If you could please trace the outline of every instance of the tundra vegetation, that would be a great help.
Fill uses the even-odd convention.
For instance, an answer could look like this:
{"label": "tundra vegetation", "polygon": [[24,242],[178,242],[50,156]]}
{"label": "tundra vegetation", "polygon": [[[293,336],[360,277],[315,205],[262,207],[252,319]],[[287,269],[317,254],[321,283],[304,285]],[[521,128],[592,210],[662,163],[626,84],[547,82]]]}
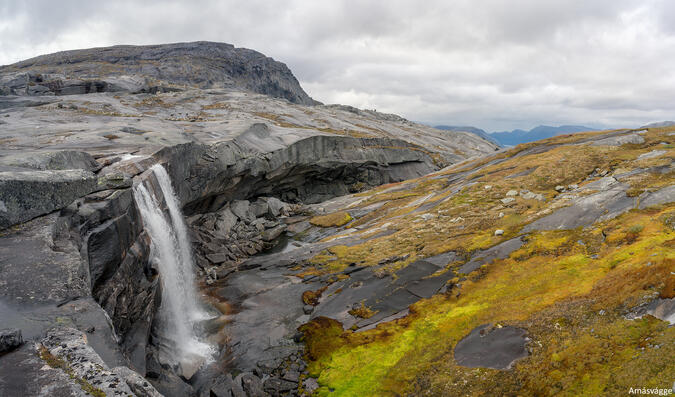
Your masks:
{"label": "tundra vegetation", "polygon": [[[318,378],[318,395],[427,395],[619,395],[636,386],[669,388],[675,369],[675,328],[666,321],[638,311],[655,299],[675,298],[675,203],[639,208],[641,195],[673,184],[674,127],[640,131],[644,142],[610,146],[591,143],[601,132],[562,136],[519,146],[488,158],[462,163],[415,180],[382,186],[362,193],[351,211],[378,203],[385,204],[345,225],[345,229],[356,228],[362,236],[375,235],[384,228],[391,232],[350,247],[335,245],[311,258],[303,274],[338,274],[351,265],[378,266],[391,274],[417,260],[454,250],[457,260],[447,265],[447,271],[458,269],[476,252],[521,235],[526,242],[505,258],[486,263],[477,270],[449,281],[445,292],[410,305],[409,315],[358,333],[329,318],[319,317],[302,327],[310,376]],[[570,204],[565,196],[577,198],[592,194],[583,187],[604,176],[618,177],[631,187],[626,194],[638,200],[636,208],[612,218],[570,229],[522,231],[528,224]],[[513,326],[528,331],[527,357],[515,362],[510,370],[458,366],[453,354],[454,346],[474,328],[488,323],[498,327]],[[335,227],[345,219],[344,211],[319,217]],[[463,174],[472,182],[453,190],[454,175]],[[371,316],[370,308],[361,305],[349,312],[355,316]],[[518,191],[513,202],[502,204],[509,191]],[[383,258],[403,258],[382,266]],[[437,202],[429,209],[422,208],[423,202]]]}

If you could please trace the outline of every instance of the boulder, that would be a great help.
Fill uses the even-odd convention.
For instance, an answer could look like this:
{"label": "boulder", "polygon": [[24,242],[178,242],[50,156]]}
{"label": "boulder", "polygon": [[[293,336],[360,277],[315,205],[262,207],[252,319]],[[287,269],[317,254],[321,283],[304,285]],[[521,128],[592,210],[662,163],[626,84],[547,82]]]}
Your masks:
{"label": "boulder", "polygon": [[226,374],[218,377],[213,382],[210,387],[210,395],[217,397],[245,397],[243,389],[240,385],[236,385],[230,374]]}
{"label": "boulder", "polygon": [[255,218],[250,211],[250,202],[247,200],[235,200],[230,204],[231,212],[235,215],[241,220],[247,223],[252,222]]}
{"label": "boulder", "polygon": [[213,227],[218,234],[222,236],[227,236],[236,223],[237,221],[237,217],[228,206],[220,211],[218,213],[217,219],[214,224]]}
{"label": "boulder", "polygon": [[523,194],[522,193],[522,198],[527,199],[534,199],[540,201],[545,201],[545,196],[542,194],[537,194],[529,191]]}
{"label": "boulder", "polygon": [[8,352],[17,348],[23,344],[21,330],[17,329],[2,329],[0,332],[0,353]]}
{"label": "boulder", "polygon": [[132,391],[137,397],[162,397],[162,395],[144,378],[136,372],[125,366],[122,366],[113,368],[113,372],[123,379]]}
{"label": "boulder", "polygon": [[279,225],[273,228],[265,230],[261,234],[263,241],[267,241],[267,242],[275,240],[277,238],[286,230],[287,226],[285,224],[283,225]]}
{"label": "boulder", "polygon": [[234,383],[241,386],[244,392],[247,397],[264,397],[268,395],[264,390],[263,383],[260,378],[249,372],[239,374],[234,380]]}
{"label": "boulder", "polygon": [[98,190],[97,178],[90,171],[80,170],[41,170],[39,171],[16,171],[0,172],[0,229],[19,223],[27,221],[41,215],[64,208],[76,199]]}
{"label": "boulder", "polygon": [[268,378],[264,383],[264,391],[269,393],[273,395],[281,395],[291,391],[297,388],[298,384],[294,382],[289,381],[276,378]]}
{"label": "boulder", "polygon": [[258,218],[263,216],[267,214],[269,210],[268,203],[267,201],[261,198],[260,198],[255,201],[256,202],[251,203],[250,210],[254,216],[254,217]]}
{"label": "boulder", "polygon": [[269,214],[273,217],[279,217],[284,212],[288,212],[288,208],[289,208],[288,204],[274,197],[269,197],[267,202],[269,209]]}

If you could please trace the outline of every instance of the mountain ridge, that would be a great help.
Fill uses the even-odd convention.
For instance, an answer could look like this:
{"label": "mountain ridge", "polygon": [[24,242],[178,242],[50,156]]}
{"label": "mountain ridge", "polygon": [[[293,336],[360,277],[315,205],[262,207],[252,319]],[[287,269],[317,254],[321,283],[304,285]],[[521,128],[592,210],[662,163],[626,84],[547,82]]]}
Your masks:
{"label": "mountain ridge", "polygon": [[288,100],[294,103],[309,105],[319,104],[304,91],[291,71],[285,64],[254,50],[238,48],[231,44],[205,41],[138,46],[124,45],[64,51],[39,56],[0,67],[0,94],[19,95],[39,95],[117,91],[141,92],[174,90],[186,86],[203,89],[212,88],[237,88]]}

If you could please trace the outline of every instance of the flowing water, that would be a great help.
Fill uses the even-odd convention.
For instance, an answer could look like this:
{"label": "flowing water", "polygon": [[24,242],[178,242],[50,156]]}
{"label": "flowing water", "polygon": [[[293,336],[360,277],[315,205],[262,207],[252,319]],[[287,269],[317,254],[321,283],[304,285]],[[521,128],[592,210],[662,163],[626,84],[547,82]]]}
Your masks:
{"label": "flowing water", "polygon": [[[165,324],[166,337],[172,342],[178,360],[183,363],[209,358],[213,351],[212,346],[200,340],[196,326],[201,321],[210,317],[201,305],[198,298],[194,272],[195,267],[187,231],[179,205],[166,170],[161,165],[157,164],[151,167],[161,192],[161,197],[147,183],[140,183],[134,187],[134,197],[142,217],[144,226],[151,240],[151,260],[158,268],[162,285],[162,303],[159,311]],[[162,195],[168,211],[162,211]]]}

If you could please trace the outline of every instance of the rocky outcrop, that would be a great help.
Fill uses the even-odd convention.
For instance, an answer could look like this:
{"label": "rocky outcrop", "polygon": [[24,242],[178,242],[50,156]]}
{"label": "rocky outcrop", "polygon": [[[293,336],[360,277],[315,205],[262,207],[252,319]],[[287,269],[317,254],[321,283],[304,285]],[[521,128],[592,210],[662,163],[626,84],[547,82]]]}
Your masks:
{"label": "rocky outcrop", "polygon": [[[197,392],[209,395],[259,395],[284,393],[297,387],[305,365],[292,335],[314,309],[302,302],[297,278],[289,279],[285,265],[263,277],[251,278],[244,270],[261,266],[246,259],[275,246],[288,230],[295,234],[309,227],[304,205],[423,175],[460,160],[494,151],[496,147],[468,133],[442,133],[394,115],[337,106],[302,106],[313,103],[286,67],[256,52],[216,43],[190,43],[161,46],[126,46],[52,54],[0,68],[0,94],[11,95],[1,98],[0,161],[0,316],[8,326],[19,326],[27,343],[2,357],[0,371],[15,367],[23,370],[22,380],[35,377],[37,385],[69,395],[83,395],[82,387],[72,379],[93,379],[105,389],[119,382],[124,393],[186,395]],[[232,333],[251,338],[234,350],[250,352],[241,362],[247,371],[235,377],[219,376],[200,368],[176,369],[171,360],[162,356],[161,320],[157,314],[161,299],[160,274],[150,263],[151,246],[133,197],[132,184],[144,183],[162,201],[154,175],[146,170],[157,162],[166,168],[192,231],[200,280],[216,288],[230,276],[232,300],[261,308],[270,297],[276,301],[253,316],[244,311]],[[45,373],[44,362],[34,359],[43,348],[61,364]],[[430,286],[409,286],[424,295],[439,290],[435,279]],[[285,317],[281,321],[258,325],[260,315]],[[96,378],[100,362],[105,362],[103,379]],[[17,382],[2,391],[16,395]],[[56,325],[68,324],[72,329],[51,329]],[[217,328],[222,318],[204,325]],[[141,376],[153,380],[154,390]],[[255,364],[269,358],[269,366]]]}
{"label": "rocky outcrop", "polygon": [[177,192],[185,206],[186,215],[218,210],[226,202],[258,196],[276,196],[287,202],[317,203],[323,200],[385,183],[395,182],[423,175],[435,169],[434,161],[416,146],[403,141],[383,138],[354,138],[319,135],[298,141],[284,148],[268,153],[255,152],[233,141],[209,146],[193,144],[179,145],[163,149],[154,155],[165,166],[175,182]]}
{"label": "rocky outcrop", "polygon": [[197,263],[205,272],[207,276],[207,283],[223,278],[237,269],[237,265],[243,260],[273,247],[276,243],[276,239],[286,230],[287,225],[282,221],[300,209],[300,205],[293,205],[285,203],[273,197],[261,197],[251,203],[247,200],[236,200],[227,204],[218,211],[194,216],[188,219],[197,243],[195,252]]}
{"label": "rocky outcrop", "polygon": [[165,91],[184,86],[203,88],[237,88],[288,100],[295,103],[309,105],[318,104],[305,93],[292,73],[284,64],[253,50],[235,47],[229,44],[209,42],[193,42],[143,46],[119,46],[68,51],[41,56],[0,68],[0,93],[15,95],[65,95],[101,92],[150,92]]}
{"label": "rocky outcrop", "polygon": [[104,191],[87,196],[74,202],[63,212],[68,218],[88,265],[89,287],[93,296],[111,318],[122,349],[136,370],[145,373],[146,348],[154,318],[159,302],[157,270],[151,267],[149,262],[150,242],[143,230],[143,226],[130,189]]}
{"label": "rocky outcrop", "polygon": [[128,396],[133,394],[137,396],[151,396],[155,397],[161,395],[146,381],[142,381],[139,375],[127,368],[123,367],[112,370],[107,366],[99,356],[87,343],[85,334],[73,328],[58,327],[48,331],[46,337],[42,339],[38,347],[39,355],[50,367],[64,372],[74,381],[78,383],[84,391],[92,394],[96,392],[103,393],[107,396]]}
{"label": "rocky outcrop", "polygon": [[46,152],[32,154],[31,156],[11,155],[0,158],[0,165],[40,170],[64,170],[81,169],[87,171],[95,172],[101,168],[100,164],[88,153],[83,151],[67,150]]}
{"label": "rocky outcrop", "polygon": [[66,206],[76,199],[92,192],[97,189],[97,180],[92,172],[81,170],[65,170],[61,171],[16,171],[0,172],[0,228],[5,228],[17,223],[24,222],[40,215],[48,213]]}

